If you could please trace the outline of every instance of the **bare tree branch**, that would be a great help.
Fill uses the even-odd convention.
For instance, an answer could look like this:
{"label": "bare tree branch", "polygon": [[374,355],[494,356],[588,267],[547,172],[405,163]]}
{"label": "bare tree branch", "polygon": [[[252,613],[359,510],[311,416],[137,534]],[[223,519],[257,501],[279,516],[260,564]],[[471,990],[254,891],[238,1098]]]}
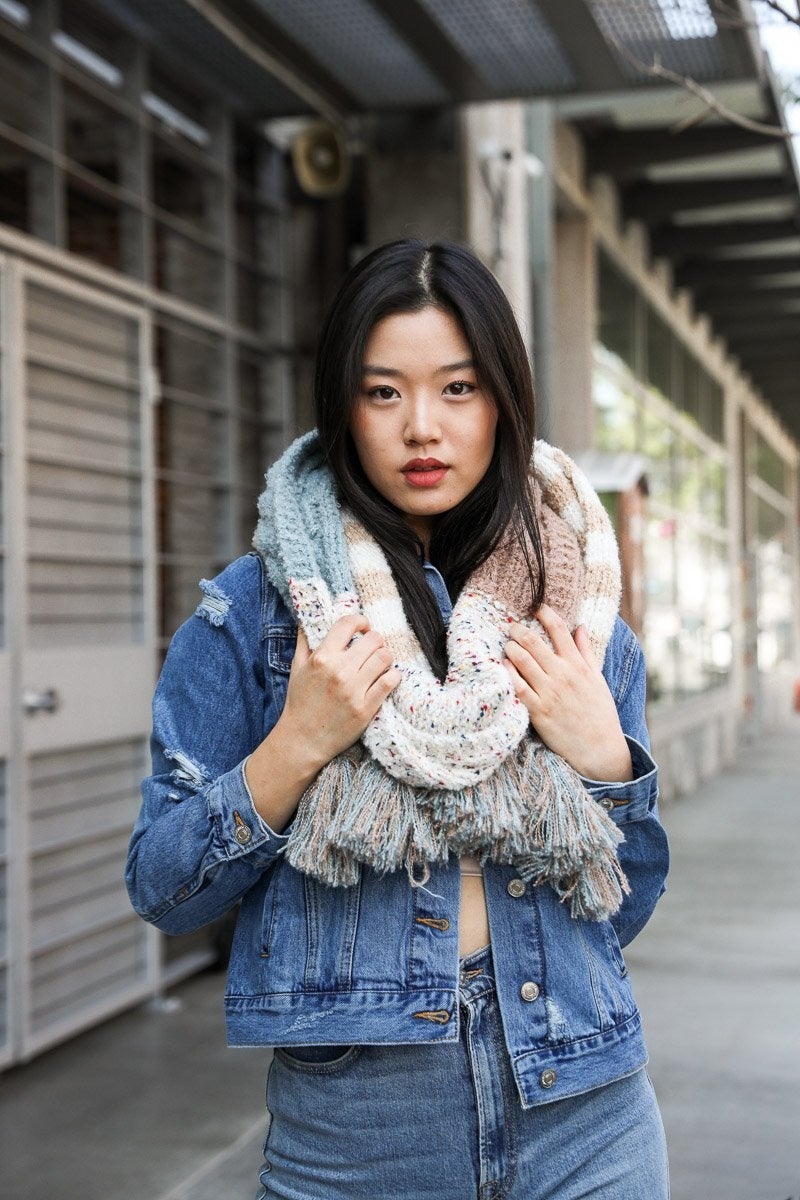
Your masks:
{"label": "bare tree branch", "polygon": [[710,113],[714,113],[731,123],[747,130],[780,140],[788,140],[794,135],[780,126],[758,121],[743,115],[726,105],[708,89],[690,77],[681,74],[663,66],[658,56],[654,56],[653,62],[649,65],[637,57],[625,46],[614,38],[610,40],[619,53],[641,72],[652,77],[665,80],[679,86],[702,101],[706,108],[706,112],[680,122],[671,128],[671,132],[678,133],[704,119]]}
{"label": "bare tree branch", "polygon": [[761,0],[768,8],[787,20],[787,21],[800,27],[800,0],[796,0],[795,4],[796,12],[791,12],[781,0]]}

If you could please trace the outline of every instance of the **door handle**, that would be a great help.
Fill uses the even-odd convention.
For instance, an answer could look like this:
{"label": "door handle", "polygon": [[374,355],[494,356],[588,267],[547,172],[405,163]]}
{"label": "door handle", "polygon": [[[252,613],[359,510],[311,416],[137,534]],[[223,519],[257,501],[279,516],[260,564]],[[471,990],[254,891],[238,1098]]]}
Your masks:
{"label": "door handle", "polygon": [[30,715],[40,712],[55,713],[60,705],[60,696],[55,689],[51,688],[41,691],[26,691],[23,695],[23,706],[26,714]]}

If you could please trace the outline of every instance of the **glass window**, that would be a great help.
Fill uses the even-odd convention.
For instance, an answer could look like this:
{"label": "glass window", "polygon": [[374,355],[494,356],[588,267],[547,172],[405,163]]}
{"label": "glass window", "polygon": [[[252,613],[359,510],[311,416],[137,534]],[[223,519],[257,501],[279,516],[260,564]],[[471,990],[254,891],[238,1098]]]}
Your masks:
{"label": "glass window", "polygon": [[218,312],[222,310],[222,260],[221,255],[180,234],[161,222],[155,222],[153,243],[153,276],[156,287],[191,303]]}
{"label": "glass window", "polygon": [[0,136],[0,221],[24,232],[34,232],[34,196],[47,192],[47,180],[52,171],[48,163],[23,150],[13,143]]}
{"label": "glass window", "polygon": [[699,425],[700,421],[700,382],[701,370],[700,365],[694,355],[684,348],[681,358],[681,386],[679,396],[679,405],[685,413]]}
{"label": "glass window", "polygon": [[64,151],[69,158],[85,169],[114,184],[137,186],[132,176],[136,144],[136,131],[134,125],[110,106],[104,104],[71,82],[64,80],[63,95]]}
{"label": "glass window", "polygon": [[[121,28],[106,20],[94,5],[87,5],[84,0],[60,0],[60,29],[71,41],[90,52],[84,64],[71,52],[68,56],[70,61],[80,66],[96,80],[116,81],[114,86],[118,87],[122,80],[122,71],[127,65],[128,53],[127,46],[129,39]],[[97,63],[93,67],[91,55],[96,57]],[[115,69],[109,72],[108,67]]]}
{"label": "glass window", "polygon": [[667,400],[673,396],[673,354],[674,340],[670,328],[658,315],[652,307],[648,306],[646,310],[646,348],[647,382]]}
{"label": "glass window", "polygon": [[175,142],[155,136],[152,140],[152,193],[155,206],[202,232],[214,232],[219,225],[221,214],[221,181],[211,172],[201,166],[188,155],[183,154]]}
{"label": "glass window", "polygon": [[599,449],[611,451],[633,451],[637,444],[637,406],[633,394],[624,388],[614,375],[600,370],[595,381],[595,441]]}
{"label": "glass window", "polygon": [[43,64],[16,46],[0,41],[0,122],[18,131],[41,141],[47,141],[48,109],[47,69]]}
{"label": "glass window", "polygon": [[609,261],[606,257],[601,255],[599,270],[599,325],[598,334],[600,342],[611,352],[632,368],[636,368],[636,353],[635,336],[636,294],[632,285]]}
{"label": "glass window", "polygon": [[766,439],[761,434],[756,433],[754,441],[754,468],[757,475],[766,483],[781,495],[787,495],[787,469],[785,461]]}

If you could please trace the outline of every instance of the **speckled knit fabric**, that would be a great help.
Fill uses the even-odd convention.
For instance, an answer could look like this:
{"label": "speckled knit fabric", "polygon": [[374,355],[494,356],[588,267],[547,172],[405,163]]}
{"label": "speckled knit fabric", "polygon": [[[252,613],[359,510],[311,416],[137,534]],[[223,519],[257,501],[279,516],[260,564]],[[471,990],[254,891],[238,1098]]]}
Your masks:
{"label": "speckled knit fabric", "polygon": [[[530,610],[530,584],[522,552],[511,534],[472,576],[455,603],[448,629],[448,675],[437,680],[408,622],[385,556],[366,530],[337,503],[334,480],[322,461],[315,433],[297,440],[268,474],[254,544],[264,557],[271,579],[297,615],[313,651],[337,619],[348,612],[362,611],[390,647],[403,678],[379,710],[356,747],[328,763],[300,801],[285,855],[299,869],[337,887],[355,883],[361,862],[385,872],[405,867],[415,885],[426,882],[430,864],[463,853],[513,865],[524,879],[553,886],[575,916],[604,919],[618,908],[627,887],[614,851],[622,835],[601,807],[587,795],[576,773],[533,734],[526,708],[517,700],[502,660],[509,618],[522,619],[543,633]],[[618,608],[620,581],[616,543],[606,513],[584,476],[565,454],[539,441],[534,450],[535,491],[546,559],[546,599],[571,625],[584,624],[601,663]]]}

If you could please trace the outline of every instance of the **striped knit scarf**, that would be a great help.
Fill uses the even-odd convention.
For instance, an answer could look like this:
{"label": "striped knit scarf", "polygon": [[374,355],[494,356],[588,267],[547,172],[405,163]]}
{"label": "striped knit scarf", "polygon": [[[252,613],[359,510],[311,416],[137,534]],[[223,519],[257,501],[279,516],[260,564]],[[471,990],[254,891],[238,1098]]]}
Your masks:
{"label": "striped knit scarf", "polygon": [[[542,627],[520,607],[529,576],[521,553],[509,536],[468,582],[454,605],[447,636],[448,674],[442,683],[436,678],[408,622],[384,553],[362,526],[338,503],[333,475],[323,461],[316,432],[298,439],[268,472],[254,544],[266,561],[269,576],[306,633],[312,652],[342,615],[362,611],[392,650],[403,679],[382,705],[357,745],[328,763],[302,798],[287,843],[286,858],[299,870],[335,887],[355,884],[362,863],[384,873],[405,867],[414,886],[428,882],[430,864],[446,862],[450,854],[470,853],[485,861],[511,864],[525,881],[550,884],[576,917],[604,920],[617,911],[628,887],[615,853],[622,834],[601,806],[588,796],[576,772],[537,738],[502,661],[509,617],[522,618],[542,635]],[[606,513],[584,476],[567,456],[539,440],[533,450],[539,513],[562,523],[576,544],[580,568],[563,591],[577,599],[574,624],[586,625],[597,660],[601,663],[617,612],[620,584],[616,543]]]}

